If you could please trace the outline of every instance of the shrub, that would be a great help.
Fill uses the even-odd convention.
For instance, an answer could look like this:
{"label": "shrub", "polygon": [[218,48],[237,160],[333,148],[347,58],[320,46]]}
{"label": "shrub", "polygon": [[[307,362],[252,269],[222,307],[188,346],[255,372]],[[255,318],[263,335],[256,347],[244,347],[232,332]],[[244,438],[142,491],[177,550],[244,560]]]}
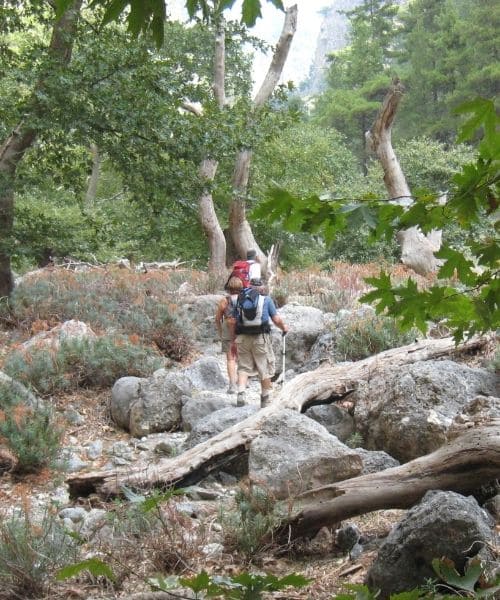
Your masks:
{"label": "shrub", "polygon": [[414,342],[419,333],[414,329],[404,332],[399,329],[395,320],[388,317],[374,315],[367,317],[357,317],[350,319],[346,326],[339,332],[336,341],[336,354],[338,359],[354,361],[368,357],[388,349],[402,346]]}
{"label": "shrub", "polygon": [[131,343],[126,336],[104,336],[94,340],[85,338],[62,340],[58,349],[36,346],[24,351],[14,351],[5,358],[4,371],[19,382],[34,388],[42,395],[47,395],[61,391],[73,390],[82,387],[98,389],[111,386],[116,380],[123,376],[147,376],[163,364],[161,357],[150,348]]}
{"label": "shrub", "polygon": [[[178,313],[177,297],[169,287],[179,288],[178,282],[189,281],[200,283],[195,272],[160,272],[141,274],[111,269],[107,271],[91,270],[81,273],[59,270],[46,274],[27,278],[13,291],[9,304],[11,317],[30,331],[36,321],[46,322],[49,327],[70,319],[77,319],[85,322],[96,331],[112,330],[117,333],[138,336],[143,344],[151,344],[159,332],[182,341],[182,351],[175,345],[172,358],[182,355],[183,359],[191,349],[186,333],[186,324],[180,321]],[[163,352],[168,355],[169,345]]]}
{"label": "shrub", "polygon": [[28,512],[25,508],[20,517],[7,519],[3,519],[0,523],[0,599],[5,600],[16,600],[22,598],[39,598],[44,597],[48,590],[49,583],[55,570],[66,563],[75,560],[78,553],[78,549],[73,539],[68,536],[53,514],[47,510],[39,523],[33,523]]}
{"label": "shrub", "polygon": [[236,504],[236,510],[220,517],[226,528],[226,543],[241,552],[248,561],[252,560],[256,555],[273,546],[272,534],[282,521],[283,514],[281,508],[272,494],[262,486],[257,485],[251,482],[242,482],[235,498]]}
{"label": "shrub", "polygon": [[50,464],[55,460],[60,448],[60,442],[63,431],[58,425],[51,409],[46,407],[42,407],[35,410],[29,408],[22,404],[6,408],[2,415],[3,419],[0,423],[0,434],[5,440],[10,449],[17,458],[16,473],[30,473]]}

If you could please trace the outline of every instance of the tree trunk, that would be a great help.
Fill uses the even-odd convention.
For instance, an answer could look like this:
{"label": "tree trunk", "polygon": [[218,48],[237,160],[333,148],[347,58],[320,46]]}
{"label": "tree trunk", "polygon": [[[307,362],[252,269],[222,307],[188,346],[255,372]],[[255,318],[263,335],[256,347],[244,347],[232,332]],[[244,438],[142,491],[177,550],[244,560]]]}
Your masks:
{"label": "tree trunk", "polygon": [[[212,158],[206,157],[200,166],[200,174],[204,187],[199,199],[199,213],[202,227],[208,241],[210,256],[208,266],[209,273],[219,282],[225,277],[226,269],[226,241],[216,213],[212,195],[209,185],[214,181],[219,162]],[[218,108],[223,111],[225,103],[225,30],[224,21],[221,17],[217,27],[215,38],[214,59],[214,76],[213,89]]]}
{"label": "tree trunk", "polygon": [[302,537],[312,537],[324,526],[329,527],[345,519],[376,510],[394,508],[408,508],[415,504],[430,490],[450,490],[465,494],[469,494],[482,485],[496,479],[500,473],[500,420],[494,420],[486,426],[467,431],[429,455],[418,458],[403,465],[375,473],[364,475],[308,491],[298,497],[299,502],[314,500],[314,504],[308,505],[295,515],[279,533],[281,539],[291,540]]}
{"label": "tree trunk", "polygon": [[[249,174],[252,157],[252,149],[246,148],[238,153],[233,174],[233,196],[229,211],[229,226],[234,245],[240,256],[244,259],[248,250],[252,248],[256,250],[263,272],[266,272],[267,257],[256,242],[250,225],[246,217],[246,200]],[[253,111],[258,110],[268,101],[276,86],[281,76],[296,29],[297,21],[297,6],[295,5],[286,10],[283,28],[267,73],[262,84],[253,101]]]}
{"label": "tree trunk", "polygon": [[219,434],[176,457],[163,459],[154,465],[138,466],[131,470],[101,471],[72,476],[67,481],[72,497],[86,495],[95,492],[105,497],[120,495],[122,485],[139,488],[174,485],[179,486],[194,484],[229,459],[245,453],[250,442],[260,434],[262,424],[273,413],[285,408],[301,411],[314,404],[328,404],[343,398],[355,390],[359,381],[375,375],[386,368],[427,360],[484,347],[491,340],[487,335],[469,340],[457,346],[451,338],[426,341],[387,351],[355,363],[323,366],[313,372],[303,374],[296,377],[285,386],[270,406],[227,429]]}
{"label": "tree trunk", "polygon": [[97,189],[100,173],[101,160],[98,148],[96,144],[91,144],[90,149],[91,154],[92,158],[92,168],[91,173],[89,177],[88,182],[85,198],[85,204],[87,208],[92,207],[95,201],[97,193]]}
{"label": "tree trunk", "polygon": [[[11,269],[12,239],[14,212],[14,192],[16,171],[25,153],[35,141],[37,132],[24,122],[19,124],[4,142],[0,148],[0,297],[9,296],[13,288],[13,279]],[[61,66],[67,65],[70,61],[76,28],[81,7],[82,0],[76,0],[72,8],[67,11],[54,23],[48,54]],[[33,112],[41,112],[34,97],[31,103]],[[42,77],[37,84],[37,90],[43,89],[44,82]]]}
{"label": "tree trunk", "polygon": [[[366,135],[367,144],[370,150],[377,155],[384,172],[384,183],[391,201],[408,207],[413,201],[408,184],[392,146],[392,127],[398,107],[404,92],[404,87],[397,78],[386,95],[378,115],[371,129]],[[401,248],[401,261],[418,273],[424,276],[435,271],[442,262],[434,256],[434,252],[439,250],[441,242],[441,233],[437,231],[430,232],[427,236],[422,233],[418,227],[414,226],[406,230],[398,232],[397,239]]]}
{"label": "tree trunk", "polygon": [[[199,208],[202,227],[207,237],[210,255],[208,267],[209,273],[219,281],[224,278],[226,271],[225,261],[226,253],[226,243],[223,231],[220,225],[215,209],[211,192],[206,188],[202,193],[199,200]],[[214,180],[218,165],[217,161],[210,159],[205,159],[200,168],[200,176],[205,183],[210,183]]]}

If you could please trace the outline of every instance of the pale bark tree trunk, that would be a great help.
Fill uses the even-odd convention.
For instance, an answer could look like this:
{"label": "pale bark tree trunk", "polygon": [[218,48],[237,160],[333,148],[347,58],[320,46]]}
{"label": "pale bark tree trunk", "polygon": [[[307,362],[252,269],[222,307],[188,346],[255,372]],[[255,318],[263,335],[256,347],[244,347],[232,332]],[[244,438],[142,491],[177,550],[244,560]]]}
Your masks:
{"label": "pale bark tree trunk", "polygon": [[[208,241],[210,256],[208,266],[209,273],[218,281],[222,280],[226,272],[226,241],[216,213],[210,186],[214,180],[218,166],[218,161],[207,156],[200,166],[200,175],[203,185],[203,190],[199,199],[199,213],[202,227]],[[216,30],[214,56],[214,74],[213,91],[218,107],[222,111],[226,102],[225,95],[225,30],[224,21],[222,16]]]}
{"label": "pale bark tree trunk", "polygon": [[[246,217],[246,199],[249,175],[252,157],[252,149],[244,148],[238,154],[233,174],[233,196],[229,211],[229,222],[230,232],[234,245],[240,256],[244,258],[248,250],[252,248],[256,250],[264,272],[266,271],[267,257],[256,242],[250,225]],[[256,111],[264,105],[269,99],[280,79],[296,29],[297,21],[297,6],[295,5],[286,10],[283,28],[267,73],[262,84],[253,101],[253,110]]]}
{"label": "pale bark tree trunk", "polygon": [[176,457],[163,459],[154,465],[138,466],[128,471],[98,471],[70,477],[67,481],[72,496],[86,495],[95,492],[105,497],[120,495],[122,486],[145,488],[175,485],[180,486],[194,484],[229,459],[245,453],[250,442],[260,434],[263,424],[270,415],[284,408],[301,411],[313,404],[328,404],[342,399],[356,389],[358,382],[374,376],[385,369],[462,352],[480,349],[490,342],[491,338],[484,336],[469,340],[457,346],[452,339],[427,340],[396,349],[392,349],[355,363],[323,366],[312,372],[299,375],[287,384],[270,406],[264,409]]}
{"label": "pale bark tree trunk", "polygon": [[468,494],[498,477],[500,472],[500,420],[494,420],[485,426],[467,431],[429,455],[418,458],[400,466],[346,480],[311,490],[299,496],[297,501],[309,503],[282,528],[278,537],[289,540],[304,537],[312,537],[324,526],[329,527],[345,519],[377,510],[394,508],[405,509],[415,504],[430,490],[447,490]]}
{"label": "pale bark tree trunk", "polygon": [[[9,135],[0,148],[0,297],[9,296],[13,288],[13,279],[11,269],[11,251],[14,210],[14,187],[17,168],[26,152],[33,144],[37,135],[36,130],[27,123],[23,122]],[[76,0],[72,8],[65,12],[63,16],[54,23],[48,54],[60,65],[67,65],[71,59],[74,37],[81,7],[82,0]],[[31,103],[33,113],[40,112],[35,97]],[[42,77],[37,84],[37,90],[43,89],[44,82]]]}
{"label": "pale bark tree trunk", "polygon": [[[366,133],[367,144],[370,150],[377,155],[384,172],[384,183],[391,200],[403,206],[409,206],[412,202],[412,196],[404,174],[392,146],[392,127],[400,101],[404,93],[404,87],[397,78],[386,95],[377,117],[370,131]],[[414,226],[406,230],[399,231],[397,235],[398,242],[401,248],[401,261],[418,273],[424,276],[437,270],[441,261],[434,256],[434,252],[440,249],[441,241],[441,232],[433,231],[425,236],[418,227]]]}
{"label": "pale bark tree trunk", "polygon": [[98,147],[96,144],[91,144],[90,149],[91,154],[92,158],[92,168],[90,176],[89,175],[85,199],[85,203],[86,207],[92,207],[95,201],[97,193],[97,188],[100,175],[101,159]]}

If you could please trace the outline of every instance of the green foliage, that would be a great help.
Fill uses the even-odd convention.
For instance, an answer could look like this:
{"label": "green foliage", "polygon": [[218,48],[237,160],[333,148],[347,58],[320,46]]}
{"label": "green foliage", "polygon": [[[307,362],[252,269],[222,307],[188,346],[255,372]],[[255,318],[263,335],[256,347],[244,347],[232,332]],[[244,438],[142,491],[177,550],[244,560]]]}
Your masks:
{"label": "green foliage", "polygon": [[48,510],[39,522],[34,522],[25,508],[19,517],[4,519],[0,522],[0,585],[2,597],[11,599],[24,598],[31,598],[35,599],[44,597],[48,590],[53,575],[58,568],[70,561],[74,561],[78,555],[78,548],[74,541],[64,530],[58,519],[57,515]]}
{"label": "green foliage", "polygon": [[[129,32],[134,36],[150,31],[158,47],[162,45],[164,38],[164,24],[167,6],[165,0],[150,0],[146,3],[138,0],[94,0],[90,5],[94,7],[101,6],[105,9],[102,19],[102,25],[118,20],[125,14]],[[250,28],[255,25],[257,18],[261,17],[261,0],[243,0],[241,21]],[[186,0],[185,5],[190,17],[194,18],[200,10],[204,19],[208,20],[213,10],[210,3],[206,0]],[[57,17],[60,17],[72,4],[72,0],[56,0]],[[229,8],[234,4],[234,0],[222,0],[214,4],[219,12]],[[267,0],[279,9],[283,10],[282,0]]]}
{"label": "green foliage", "polygon": [[[453,561],[445,559],[433,559],[432,565],[441,582],[431,581],[425,586],[409,591],[391,594],[388,600],[454,600],[457,596],[476,599],[485,598],[494,598],[500,587],[500,576],[494,582],[485,582],[483,578],[484,574],[484,568],[478,559],[471,560],[464,574],[460,575],[455,569]],[[349,592],[336,595],[333,600],[374,600],[380,596],[379,591],[372,591],[365,585],[351,584],[344,587]]]}
{"label": "green foliage", "polygon": [[53,464],[60,450],[60,444],[63,432],[57,421],[51,408],[45,407],[29,408],[22,404],[17,404],[3,408],[3,418],[0,422],[0,434],[16,457],[18,461],[15,468],[17,473],[22,474],[35,472],[45,466]]}
{"label": "green foliage", "polygon": [[23,351],[14,351],[7,355],[4,366],[5,372],[18,381],[37,390],[43,396],[84,387],[95,389],[109,387],[119,378],[125,376],[137,376],[144,377],[158,369],[163,363],[160,356],[150,348],[131,343],[126,336],[103,336],[95,339],[63,339],[56,349],[43,346],[35,346]]}
{"label": "green foliage", "polygon": [[197,598],[204,598],[219,597],[229,600],[260,600],[264,598],[263,593],[279,591],[289,588],[299,588],[307,585],[310,581],[298,574],[290,574],[280,578],[270,574],[258,575],[245,572],[232,577],[212,576],[203,571],[196,576],[189,578],[166,579],[162,577],[153,578],[148,581],[153,589],[168,591],[180,585],[192,590]]}
{"label": "green foliage", "polygon": [[251,482],[241,483],[235,499],[237,509],[233,512],[226,512],[221,515],[221,519],[226,528],[226,543],[238,550],[250,561],[256,557],[259,553],[272,546],[272,533],[282,520],[282,509],[270,492],[263,487]]}
{"label": "green foliage", "polygon": [[80,562],[65,566],[56,573],[56,580],[61,581],[65,580],[78,575],[83,571],[86,571],[95,577],[105,577],[111,581],[115,581],[115,577],[110,567],[105,563],[99,559],[93,557]]}
{"label": "green foliage", "polygon": [[336,355],[339,360],[357,361],[389,349],[406,345],[415,341],[417,332],[413,330],[402,332],[393,318],[381,316],[352,317],[338,333],[336,339]]}
{"label": "green foliage", "polygon": [[362,435],[358,432],[354,432],[345,442],[347,446],[351,448],[355,448],[362,447],[364,442],[364,439]]}
{"label": "green foliage", "polygon": [[[443,207],[439,196],[431,194],[420,195],[406,212],[401,206],[371,199],[351,203],[314,196],[302,199],[280,189],[273,190],[270,200],[263,202],[254,213],[262,219],[266,213],[270,219],[281,220],[285,228],[294,231],[308,231],[322,234],[326,240],[333,240],[338,231],[355,230],[362,226],[370,228],[374,239],[389,238],[399,229],[418,225],[426,232],[441,228],[450,221],[462,227],[464,252],[445,246],[437,256],[447,260],[437,275],[442,278],[457,277],[454,287],[441,280],[427,289],[419,290],[416,282],[410,279],[404,284],[393,288],[389,275],[382,272],[379,277],[366,279],[375,289],[360,299],[365,302],[377,302],[376,310],[397,318],[405,329],[415,326],[425,333],[427,329],[427,322],[445,318],[457,341],[467,335],[496,329],[500,323],[498,264],[500,257],[498,239],[500,178],[498,174],[500,138],[498,131],[499,119],[493,101],[478,99],[458,109],[473,115],[465,124],[459,141],[463,141],[479,128],[483,131],[482,141],[478,144],[478,157],[475,163],[466,165],[453,178],[449,199]],[[473,225],[483,223],[485,218],[489,221],[493,235],[475,239]]]}

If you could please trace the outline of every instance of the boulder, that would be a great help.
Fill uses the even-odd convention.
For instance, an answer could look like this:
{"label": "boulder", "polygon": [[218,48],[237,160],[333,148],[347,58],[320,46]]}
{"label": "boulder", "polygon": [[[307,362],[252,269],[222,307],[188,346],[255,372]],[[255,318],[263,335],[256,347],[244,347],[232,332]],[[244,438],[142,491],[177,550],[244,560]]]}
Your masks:
{"label": "boulder", "polygon": [[325,428],[311,419],[294,411],[285,409],[269,416],[262,426],[262,432],[250,443],[249,464],[249,478],[257,483],[265,485],[277,498],[284,498],[317,487],[360,475],[362,468],[362,461],[357,453],[343,444],[335,437],[329,434]]}
{"label": "boulder", "polygon": [[145,382],[146,378],[127,376],[121,378],[116,381],[112,388],[109,408],[111,417],[115,424],[124,429],[129,430],[130,424],[130,410],[132,403],[139,398],[141,382]]}
{"label": "boulder", "polygon": [[491,517],[481,509],[473,497],[465,497],[454,492],[432,491],[426,494],[420,503],[412,508],[403,519],[391,532],[382,545],[367,575],[367,583],[370,589],[381,589],[380,599],[386,599],[392,594],[413,589],[424,584],[429,578],[436,578],[432,566],[432,559],[446,557],[454,562],[457,569],[463,571],[467,560],[479,554],[482,559],[494,560],[493,550],[494,540]]}
{"label": "boulder", "polygon": [[90,327],[86,323],[71,319],[47,331],[42,331],[27,341],[23,343],[22,347],[26,350],[38,346],[48,346],[57,349],[62,341],[76,339],[96,339],[96,335]]}
{"label": "boulder", "polygon": [[395,467],[400,465],[399,461],[398,461],[384,451],[372,451],[361,448],[355,448],[355,450],[361,458],[363,466],[361,474],[363,475],[382,471],[389,468]]}
{"label": "boulder", "polygon": [[363,436],[365,448],[385,451],[400,461],[405,462],[434,451],[447,440],[447,433],[455,418],[477,394],[494,395],[499,381],[494,374],[484,369],[475,369],[449,360],[420,362],[403,366],[377,375],[368,381],[361,382],[351,398],[355,405],[355,419],[356,429]]}
{"label": "boulder", "polygon": [[[285,369],[296,369],[306,362],[309,352],[319,335],[325,332],[326,326],[323,312],[318,308],[290,303],[279,309],[279,313],[289,327],[290,331],[286,337],[286,365]],[[281,356],[282,338],[280,330],[273,328],[273,347],[276,357],[276,367],[277,373],[281,373],[282,367],[282,361],[277,358]]]}
{"label": "boulder", "polygon": [[201,443],[223,431],[229,427],[243,420],[257,412],[258,408],[255,406],[246,405],[248,406],[238,407],[233,406],[219,410],[208,415],[206,417],[194,424],[192,429],[186,441],[186,447],[191,448]]}
{"label": "boulder", "polygon": [[319,423],[325,427],[329,433],[337,437],[342,442],[346,442],[354,432],[354,419],[347,410],[337,405],[332,404],[330,405],[325,405],[313,406],[306,411],[305,415]]}
{"label": "boulder", "polygon": [[139,437],[153,433],[177,430],[180,426],[182,405],[191,396],[192,386],[188,377],[181,373],[175,372],[168,372],[164,369],[159,369],[149,378],[140,382],[138,397],[131,402],[130,408],[129,431],[134,437]]}
{"label": "boulder", "polygon": [[191,431],[196,423],[213,413],[220,410],[234,406],[234,395],[232,400],[224,393],[220,393],[209,391],[203,391],[195,394],[184,403],[181,413],[182,419],[182,429],[185,431]]}
{"label": "boulder", "polygon": [[[190,448],[207,440],[235,424],[256,413],[259,409],[255,406],[246,405],[242,407],[232,407],[219,410],[210,414],[203,419],[194,424],[192,429],[186,441],[186,448]],[[223,466],[223,471],[227,474],[238,478],[246,476],[248,472],[248,458],[246,455],[227,460]]]}
{"label": "boulder", "polygon": [[187,378],[193,387],[198,390],[219,390],[225,388],[227,384],[226,380],[221,370],[220,365],[215,357],[203,357],[196,361],[188,367],[182,370],[183,376]]}

